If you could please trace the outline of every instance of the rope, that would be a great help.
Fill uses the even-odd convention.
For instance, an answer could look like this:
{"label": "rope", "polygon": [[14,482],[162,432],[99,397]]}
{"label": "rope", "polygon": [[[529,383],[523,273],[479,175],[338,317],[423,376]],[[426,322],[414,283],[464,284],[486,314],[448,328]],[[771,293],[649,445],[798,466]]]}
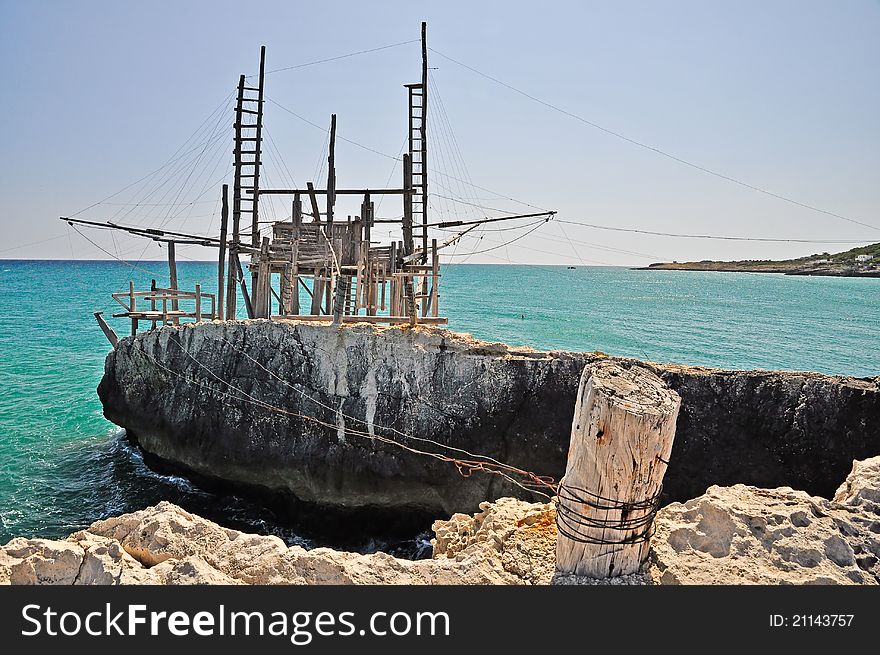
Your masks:
{"label": "rope", "polygon": [[[557,528],[559,533],[575,542],[599,545],[620,545],[641,543],[650,539],[653,533],[652,527],[654,518],[659,508],[659,502],[662,491],[662,485],[656,494],[644,500],[631,502],[608,498],[583,488],[567,485],[563,479],[558,485]],[[575,507],[585,507],[606,512],[605,518],[596,518],[579,511]],[[602,530],[601,537],[590,536],[584,533],[585,530]],[[619,518],[608,518],[608,512],[619,512]],[[629,514],[641,512],[645,513],[634,517]],[[610,537],[605,535],[611,531]]]}

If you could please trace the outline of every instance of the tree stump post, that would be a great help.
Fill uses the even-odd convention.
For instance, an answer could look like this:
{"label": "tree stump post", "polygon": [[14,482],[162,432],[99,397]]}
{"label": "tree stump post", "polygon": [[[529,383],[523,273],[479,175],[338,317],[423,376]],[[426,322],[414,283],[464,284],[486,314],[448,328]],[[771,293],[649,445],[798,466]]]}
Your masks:
{"label": "tree stump post", "polygon": [[558,529],[556,568],[559,573],[604,578],[631,574],[639,571],[647,557],[652,523],[673,443],[681,397],[652,372],[637,365],[626,368],[612,361],[601,361],[585,367],[581,377],[573,421],[567,467],[559,488],[557,512]]}

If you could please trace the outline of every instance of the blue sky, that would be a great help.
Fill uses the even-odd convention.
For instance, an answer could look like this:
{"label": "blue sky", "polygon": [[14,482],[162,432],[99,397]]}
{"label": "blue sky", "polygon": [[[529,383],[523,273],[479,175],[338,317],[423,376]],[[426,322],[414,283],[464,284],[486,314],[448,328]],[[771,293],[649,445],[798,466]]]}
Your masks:
{"label": "blue sky", "polygon": [[[136,185],[108,202],[149,205],[103,204],[79,216],[215,233],[220,179],[231,166],[231,113],[219,110],[241,73],[256,73],[260,44],[268,46],[268,71],[418,38],[420,20],[428,20],[431,48],[603,127],[769,191],[872,225],[873,229],[790,204],[696,170],[567,117],[432,53],[432,88],[438,92],[431,132],[435,217],[460,217],[530,209],[501,196],[556,210],[564,220],[657,231],[790,238],[880,241],[880,3],[875,0],[736,2],[439,2],[435,3],[175,2],[0,2],[0,56],[5,64],[0,186],[0,258],[107,258],[106,254],[56,219],[99,201],[159,167],[211,116],[201,136],[215,135],[202,159],[155,187]],[[322,64],[268,74],[266,124],[276,156],[266,158],[266,174],[275,187],[320,178],[325,132],[282,110],[281,105],[322,126],[337,112],[340,135],[383,153],[385,157],[341,140],[337,148],[339,186],[382,186],[401,177],[397,156],[406,132],[405,83],[419,80],[419,46],[414,43]],[[550,223],[520,240],[482,255],[462,256],[500,244],[524,232],[487,233],[458,245],[456,261],[636,265],[664,259],[788,257],[851,246],[685,240]],[[159,247],[98,231],[88,235],[106,249],[125,257],[163,258]],[[285,218],[286,203],[267,203],[263,215]],[[397,216],[399,201],[389,197],[378,213]],[[185,255],[210,260],[212,252],[190,248]],[[448,199],[454,197],[491,208],[485,210]],[[470,179],[479,189],[448,176]]]}

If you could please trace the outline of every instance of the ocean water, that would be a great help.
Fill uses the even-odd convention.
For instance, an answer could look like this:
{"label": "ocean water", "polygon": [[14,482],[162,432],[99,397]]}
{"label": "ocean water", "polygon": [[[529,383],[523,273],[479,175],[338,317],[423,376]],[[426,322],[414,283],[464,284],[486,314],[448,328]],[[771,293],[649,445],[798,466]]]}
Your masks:
{"label": "ocean water", "polygon": [[[722,367],[809,370],[866,377],[880,375],[880,279],[787,277],[781,275],[628,270],[620,268],[478,265],[457,265],[444,267],[440,309],[450,318],[450,329],[470,333],[479,338],[538,348],[596,351],[661,361]],[[117,311],[110,292],[127,290],[131,278],[139,289],[148,288],[150,278],[167,283],[164,263],[78,262],[0,260],[0,544],[15,536],[61,537],[100,518],[142,508],[166,499],[231,527],[279,535],[289,543],[313,544],[313,538],[279,519],[271,510],[234,496],[219,496],[196,487],[184,479],[152,472],[119,429],[103,419],[96,392],[109,346],[91,314]],[[208,262],[183,262],[178,266],[182,289],[200,282],[208,293],[216,289],[216,267]],[[396,546],[366,537],[357,547],[365,551]],[[110,321],[121,336],[130,329],[121,318]]]}

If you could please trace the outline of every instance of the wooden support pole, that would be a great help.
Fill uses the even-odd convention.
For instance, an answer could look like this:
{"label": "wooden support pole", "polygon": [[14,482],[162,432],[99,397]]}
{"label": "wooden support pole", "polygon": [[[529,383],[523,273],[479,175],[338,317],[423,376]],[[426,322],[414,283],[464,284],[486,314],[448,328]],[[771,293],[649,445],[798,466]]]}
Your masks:
{"label": "wooden support pole", "polygon": [[331,115],[331,124],[329,140],[328,171],[327,185],[326,208],[326,218],[328,226],[328,238],[332,238],[332,229],[335,200],[336,173],[335,166],[336,113]]}
{"label": "wooden support pole", "polygon": [[[178,281],[175,250],[175,245],[173,241],[167,241],[167,251],[170,283],[168,287],[176,293],[172,296],[171,305],[172,311],[178,311],[179,307],[176,292],[178,289]],[[175,325],[179,324],[179,319],[174,318],[173,321]]]}
{"label": "wooden support pole", "polygon": [[319,278],[323,277],[324,273],[323,269],[315,269],[314,280],[312,290],[311,308],[310,313],[313,315],[317,315],[321,314],[321,306],[324,294],[324,281]]}
{"label": "wooden support pole", "polygon": [[216,306],[216,317],[220,317],[223,313],[224,301],[225,268],[227,252],[226,247],[229,212],[228,201],[228,184],[222,184],[222,194],[220,236],[220,240],[218,264],[218,284]]}
{"label": "wooden support pole", "polygon": [[432,265],[432,276],[430,296],[428,300],[428,306],[431,311],[431,315],[435,317],[439,316],[439,263],[438,244],[437,239],[432,239],[431,243]]}
{"label": "wooden support pole", "polygon": [[196,283],[195,288],[195,322],[201,322],[202,317],[201,306],[201,285]]}
{"label": "wooden support pole", "polygon": [[270,293],[271,283],[269,245],[269,237],[262,237],[261,247],[255,279],[256,283],[252,287],[254,291],[253,304],[254,308],[254,318],[268,318],[270,314],[270,308],[271,302]]}
{"label": "wooden support pole", "polygon": [[307,187],[314,220],[313,222],[320,222],[320,212],[318,207],[317,198],[315,192],[314,186],[312,182],[308,182]]}
{"label": "wooden support pole", "polygon": [[681,397],[648,369],[635,365],[625,368],[620,364],[607,360],[586,366],[582,374],[574,414],[566,473],[560,484],[557,511],[558,536],[556,554],[556,572],[599,578],[615,577],[639,572],[648,554],[651,526],[674,438]]}
{"label": "wooden support pole", "polygon": [[[130,281],[129,311],[133,313],[137,310],[136,305],[136,298],[134,290],[134,285],[133,281]],[[131,335],[134,336],[137,334],[138,323],[138,319],[132,317],[131,322]]]}
{"label": "wooden support pole", "polygon": [[103,312],[95,312],[94,315],[102,331],[110,342],[111,346],[115,348],[118,342],[118,337],[114,330],[113,330],[102,316]]}
{"label": "wooden support pole", "polygon": [[[410,154],[403,154],[404,187],[409,192],[404,194],[404,213],[402,230],[404,239],[403,253],[404,257],[412,255],[414,247],[413,240],[413,221],[412,198],[412,162]],[[405,277],[400,281],[403,285],[403,294],[405,305],[405,314],[410,317],[410,324],[415,326],[417,318],[412,278]]]}
{"label": "wooden support pole", "polygon": [[420,158],[421,179],[422,232],[422,263],[427,263],[428,243],[428,172],[427,151],[428,143],[427,138],[428,108],[428,65],[427,24],[423,20],[421,27],[422,73],[421,83],[422,87],[422,100],[420,132],[421,151]]}
{"label": "wooden support pole", "polygon": [[302,219],[302,200],[300,194],[296,194],[294,198],[292,210],[292,219],[294,226],[292,235],[291,252],[291,264],[292,268],[291,291],[292,295],[291,300],[290,313],[295,314],[299,314],[300,310],[299,295],[299,273],[298,268],[299,246],[299,242]]}
{"label": "wooden support pole", "polygon": [[[154,278],[151,282],[151,297],[150,301],[151,305],[151,311],[156,312],[156,281]],[[151,325],[151,329],[156,329],[156,320],[152,318]]]}
{"label": "wooden support pole", "polygon": [[247,314],[249,318],[254,318],[252,301],[245,282],[243,268],[242,269],[240,258],[236,255],[233,262],[237,275],[237,279],[239,282]]}

